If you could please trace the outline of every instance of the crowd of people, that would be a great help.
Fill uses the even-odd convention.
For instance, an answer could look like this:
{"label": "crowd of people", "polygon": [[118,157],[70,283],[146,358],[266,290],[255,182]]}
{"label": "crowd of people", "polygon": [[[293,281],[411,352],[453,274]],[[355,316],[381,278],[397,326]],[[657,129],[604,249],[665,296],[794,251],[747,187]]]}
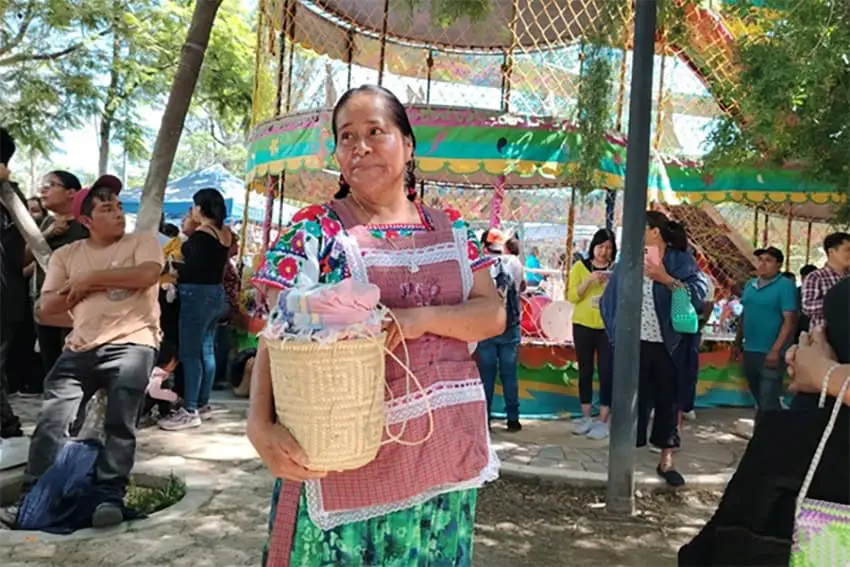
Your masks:
{"label": "crowd of people", "polygon": [[[11,393],[42,395],[42,408],[31,440],[21,503],[50,468],[67,440],[78,433],[86,416],[86,405],[98,390],[105,392],[107,403],[102,426],[104,442],[93,471],[95,500],[91,521],[94,526],[112,525],[124,519],[123,497],[134,460],[137,427],[155,423],[166,432],[199,427],[210,410],[209,402],[214,383],[227,383],[232,341],[228,339],[233,325],[245,326],[245,315],[240,305],[241,278],[233,259],[238,253],[238,238],[223,224],[227,214],[223,197],[217,189],[198,190],[181,228],[162,222],[157,232],[128,233],[120,196],[123,184],[116,176],[102,175],[86,188],[71,172],[58,170],[45,174],[37,196],[26,200],[10,179],[9,163],[15,152],[15,142],[5,129],[0,129],[0,181],[8,183],[29,213],[51,253],[46,269],[25,240],[21,222],[5,205],[0,207],[2,246],[2,284],[0,372],[1,380],[2,438],[22,437],[21,423],[8,401]],[[1,518],[14,525],[14,507]]]}
{"label": "crowd of people", "polygon": [[[402,390],[408,370],[388,359],[386,373],[394,411],[406,414],[405,435],[418,436],[432,419],[435,427],[423,443],[385,445],[372,463],[351,472],[311,471],[307,457],[291,433],[276,420],[269,353],[262,341],[254,358],[247,436],[278,481],[273,489],[266,557],[267,564],[395,564],[411,557],[428,557],[433,563],[470,564],[477,489],[497,475],[498,462],[488,434],[496,378],[503,384],[508,431],[521,430],[516,370],[520,333],[519,293],[540,279],[526,276],[516,240],[494,229],[476,237],[456,210],[426,207],[417,198],[414,154],[416,139],[402,103],[383,87],[367,86],[349,90],[333,109],[332,130],[341,176],[334,200],[300,210],[270,249],[253,282],[265,295],[274,320],[281,291],[354,278],[380,286],[382,302],[395,313],[385,326],[388,335],[404,337],[421,388],[431,396],[426,412],[420,399]],[[233,262],[239,242],[225,224],[226,208],[219,191],[199,190],[181,228],[163,223],[158,233],[127,233],[119,179],[105,174],[85,189],[71,172],[54,171],[45,176],[39,198],[23,202],[53,254],[45,270],[27,245],[14,215],[0,206],[2,249],[2,373],[2,438],[23,435],[8,399],[9,391],[42,392],[43,404],[30,447],[22,499],[43,479],[69,435],[79,426],[86,400],[100,390],[107,392],[103,446],[93,467],[92,526],[109,526],[124,520],[123,497],[135,456],[137,426],[147,417],[167,432],[200,427],[209,412],[211,391],[226,366],[230,349],[223,329],[244,315],[239,304],[240,276]],[[712,313],[713,285],[697,264],[685,227],[657,211],[646,212],[644,273],[640,294],[641,315],[637,445],[659,451],[658,475],[672,487],[685,484],[672,459],[680,444],[681,419],[693,409],[698,373],[699,332],[684,331],[674,315],[675,298],[684,293],[691,308],[685,310],[704,325]],[[827,264],[806,274],[800,292],[780,270],[785,257],[774,246],[756,250],[757,275],[741,288],[743,312],[736,343],[759,414],[779,408],[786,363],[801,377],[809,376],[799,361],[807,360],[830,375],[846,371],[822,345],[822,339],[800,327],[799,304],[812,330],[830,319],[824,304],[850,271],[850,234],[834,233],[824,241]],[[575,306],[573,332],[578,361],[582,415],[574,424],[574,433],[602,440],[608,435],[620,274],[615,234],[603,228],[570,268],[569,299]],[[7,181],[15,142],[0,128],[0,181]],[[593,373],[599,374],[601,412],[593,417]],[[20,359],[38,357],[44,375],[27,367]],[[812,398],[799,395],[791,406],[809,404]],[[788,349],[800,335],[800,348]]]}

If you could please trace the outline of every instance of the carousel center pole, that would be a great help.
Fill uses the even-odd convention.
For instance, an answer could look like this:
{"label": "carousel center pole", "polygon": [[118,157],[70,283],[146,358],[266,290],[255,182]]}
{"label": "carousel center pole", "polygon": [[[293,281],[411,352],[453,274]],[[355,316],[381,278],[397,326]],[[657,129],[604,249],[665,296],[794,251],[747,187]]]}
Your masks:
{"label": "carousel center pole", "polygon": [[613,392],[606,501],[608,512],[633,515],[635,511],[634,480],[638,375],[635,370],[638,366],[640,352],[641,294],[633,292],[640,289],[643,276],[644,236],[650,152],[653,65],[654,61],[657,0],[644,0],[635,3],[634,33],[627,159],[624,198],[621,266],[619,272],[614,361],[614,381],[617,385]]}

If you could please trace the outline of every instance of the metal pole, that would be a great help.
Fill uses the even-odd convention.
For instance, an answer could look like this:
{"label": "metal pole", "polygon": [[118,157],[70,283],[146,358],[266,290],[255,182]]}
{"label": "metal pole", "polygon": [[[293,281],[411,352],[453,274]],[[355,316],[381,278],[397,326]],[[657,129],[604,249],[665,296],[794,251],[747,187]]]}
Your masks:
{"label": "metal pole", "polygon": [[641,295],[633,291],[641,289],[643,275],[644,235],[646,221],[647,183],[649,169],[652,108],[652,90],[657,0],[641,0],[636,2],[626,172],[624,197],[621,264],[618,285],[618,304],[616,318],[614,382],[618,387],[614,389],[611,416],[611,430],[606,501],[609,512],[623,514],[635,514],[634,480],[638,378],[640,347]]}
{"label": "metal pole", "polygon": [[754,248],[758,248],[759,222],[759,208],[757,205],[754,209],[754,223],[752,239],[752,244]]}
{"label": "metal pole", "polygon": [[788,205],[788,213],[786,231],[785,256],[785,270],[790,272],[791,244],[791,236],[793,225],[792,226],[793,216],[793,207],[790,202]]}
{"label": "metal pole", "polygon": [[389,0],[385,0],[383,14],[380,50],[380,56],[378,73],[378,84],[380,87],[383,83],[384,72],[385,68],[386,46],[388,23]]}
{"label": "metal pole", "polygon": [[810,258],[811,245],[812,227],[812,221],[809,221],[807,227],[806,247],[805,256],[805,264],[809,264]]}

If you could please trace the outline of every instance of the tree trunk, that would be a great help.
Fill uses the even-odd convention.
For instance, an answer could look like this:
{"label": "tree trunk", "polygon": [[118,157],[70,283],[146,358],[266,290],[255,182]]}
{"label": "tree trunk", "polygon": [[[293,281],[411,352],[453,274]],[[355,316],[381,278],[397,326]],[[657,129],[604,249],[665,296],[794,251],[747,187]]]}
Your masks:
{"label": "tree trunk", "polygon": [[179,143],[186,117],[196,85],[217,12],[222,0],[197,0],[195,6],[191,24],[183,47],[179,64],[155,143],[143,191],[136,231],[153,230],[159,225],[165,189]]}
{"label": "tree trunk", "polygon": [[98,135],[99,153],[98,176],[105,175],[108,169],[112,126],[116,110],[119,104],[118,97],[118,92],[120,76],[118,68],[121,55],[120,50],[121,45],[119,35],[117,31],[113,33],[112,57],[109,86],[100,119],[100,125]]}
{"label": "tree trunk", "polygon": [[107,117],[105,114],[101,116],[99,132],[98,133],[99,156],[98,167],[98,177],[107,173],[109,158],[111,131],[111,123],[112,119]]}

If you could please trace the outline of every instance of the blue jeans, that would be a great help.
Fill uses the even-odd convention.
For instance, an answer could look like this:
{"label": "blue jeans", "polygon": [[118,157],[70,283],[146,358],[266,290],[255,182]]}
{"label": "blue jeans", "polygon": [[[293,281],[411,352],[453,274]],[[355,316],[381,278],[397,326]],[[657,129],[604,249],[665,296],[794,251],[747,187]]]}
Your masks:
{"label": "blue jeans", "polygon": [[218,322],[225,308],[225,297],[222,285],[178,284],[180,300],[179,333],[179,356],[184,372],[184,407],[191,412],[208,404],[216,373],[215,341]]}
{"label": "blue jeans", "polygon": [[780,361],[776,368],[767,368],[765,365],[766,353],[743,352],[743,370],[748,382],[749,389],[753,397],[758,411],[781,409],[780,399],[783,393],[783,378],[785,373],[784,352],[780,356]]}
{"label": "blue jeans", "polygon": [[518,381],[517,376],[518,352],[521,334],[520,326],[516,325],[511,329],[506,330],[503,334],[486,340],[479,343],[476,351],[478,368],[484,386],[487,403],[488,415],[490,415],[497,373],[502,385],[505,402],[505,412],[509,421],[519,421]]}

